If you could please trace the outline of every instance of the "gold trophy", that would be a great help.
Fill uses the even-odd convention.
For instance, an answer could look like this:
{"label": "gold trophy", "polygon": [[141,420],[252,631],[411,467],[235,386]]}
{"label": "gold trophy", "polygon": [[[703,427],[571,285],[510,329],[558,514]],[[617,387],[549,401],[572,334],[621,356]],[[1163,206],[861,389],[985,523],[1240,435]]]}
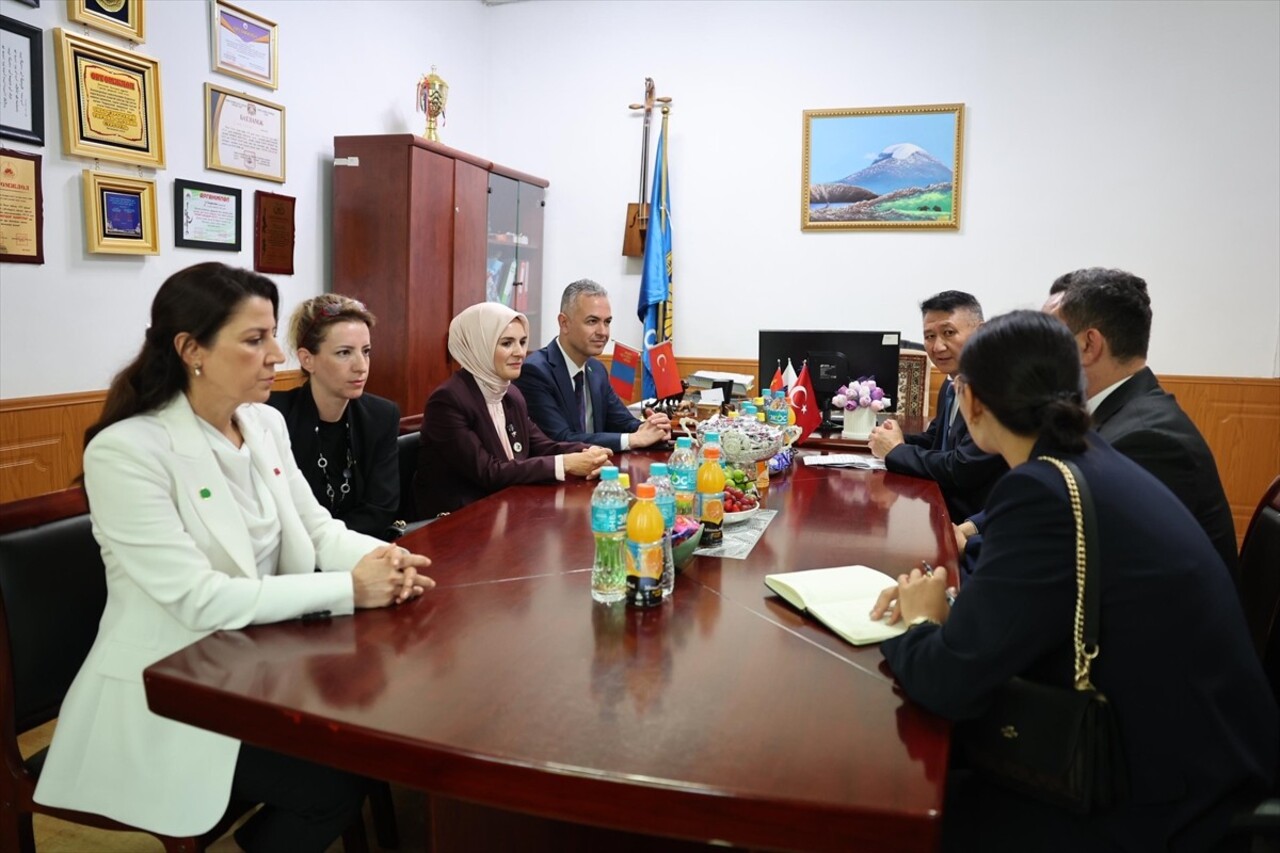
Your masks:
{"label": "gold trophy", "polygon": [[445,118],[445,105],[448,93],[448,84],[436,72],[436,66],[432,65],[431,74],[422,76],[417,85],[416,111],[427,113],[427,122],[424,135],[428,141],[440,141],[437,129],[437,117],[443,125]]}

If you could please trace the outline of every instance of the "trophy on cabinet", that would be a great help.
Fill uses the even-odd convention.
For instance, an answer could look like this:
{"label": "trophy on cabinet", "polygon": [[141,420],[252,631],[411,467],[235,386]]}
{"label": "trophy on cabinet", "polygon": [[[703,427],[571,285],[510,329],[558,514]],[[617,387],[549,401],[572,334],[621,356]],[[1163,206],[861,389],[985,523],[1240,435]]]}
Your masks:
{"label": "trophy on cabinet", "polygon": [[431,74],[422,76],[417,85],[416,110],[427,114],[427,122],[424,135],[428,141],[440,141],[437,126],[437,118],[443,125],[445,118],[445,105],[448,93],[448,84],[436,72],[436,66],[432,65]]}

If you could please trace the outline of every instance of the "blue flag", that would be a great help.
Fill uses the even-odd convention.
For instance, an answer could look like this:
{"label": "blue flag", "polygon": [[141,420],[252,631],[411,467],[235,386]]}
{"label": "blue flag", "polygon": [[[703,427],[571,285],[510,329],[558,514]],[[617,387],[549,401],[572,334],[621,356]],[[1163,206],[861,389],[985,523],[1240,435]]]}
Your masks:
{"label": "blue flag", "polygon": [[649,362],[649,353],[652,347],[671,339],[673,322],[672,309],[672,246],[668,176],[665,142],[667,118],[664,114],[662,130],[658,141],[643,262],[643,268],[637,315],[644,325],[642,367],[642,395],[645,399],[657,397],[656,388]]}

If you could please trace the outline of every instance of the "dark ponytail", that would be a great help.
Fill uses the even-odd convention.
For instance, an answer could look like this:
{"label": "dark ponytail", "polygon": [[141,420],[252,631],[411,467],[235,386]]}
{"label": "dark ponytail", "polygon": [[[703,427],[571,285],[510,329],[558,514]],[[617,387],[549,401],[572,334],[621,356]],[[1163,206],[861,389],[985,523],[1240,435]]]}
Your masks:
{"label": "dark ponytail", "polygon": [[1020,435],[1039,437],[1056,448],[1069,452],[1084,450],[1084,437],[1090,426],[1090,419],[1084,404],[1084,380],[1075,339],[1060,321],[1044,313],[1024,310],[1011,312],[993,319],[978,329],[966,343],[961,356],[960,370],[973,393],[1005,427]]}
{"label": "dark ponytail", "polygon": [[211,262],[192,266],[171,275],[161,286],[153,300],[150,323],[142,347],[135,359],[115,376],[111,383],[100,419],[85,431],[85,447],[100,432],[118,421],[159,408],[188,387],[189,376],[174,342],[178,334],[185,332],[201,345],[208,347],[244,299],[255,295],[270,300],[274,314],[278,308],[278,290],[272,281],[251,271]]}

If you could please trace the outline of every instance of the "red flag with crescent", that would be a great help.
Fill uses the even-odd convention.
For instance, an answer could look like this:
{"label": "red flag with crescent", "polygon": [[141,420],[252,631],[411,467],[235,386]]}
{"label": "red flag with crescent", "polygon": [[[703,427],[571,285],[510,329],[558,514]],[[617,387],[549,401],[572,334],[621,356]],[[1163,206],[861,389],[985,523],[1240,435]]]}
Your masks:
{"label": "red flag with crescent", "polygon": [[648,357],[652,375],[654,380],[657,399],[662,399],[682,395],[683,388],[673,351],[673,345],[670,340],[648,348]]}
{"label": "red flag with crescent", "polygon": [[819,409],[806,361],[802,367],[800,374],[790,392],[790,401],[796,416],[796,424],[802,431],[796,443],[802,442],[822,423],[822,414]]}

